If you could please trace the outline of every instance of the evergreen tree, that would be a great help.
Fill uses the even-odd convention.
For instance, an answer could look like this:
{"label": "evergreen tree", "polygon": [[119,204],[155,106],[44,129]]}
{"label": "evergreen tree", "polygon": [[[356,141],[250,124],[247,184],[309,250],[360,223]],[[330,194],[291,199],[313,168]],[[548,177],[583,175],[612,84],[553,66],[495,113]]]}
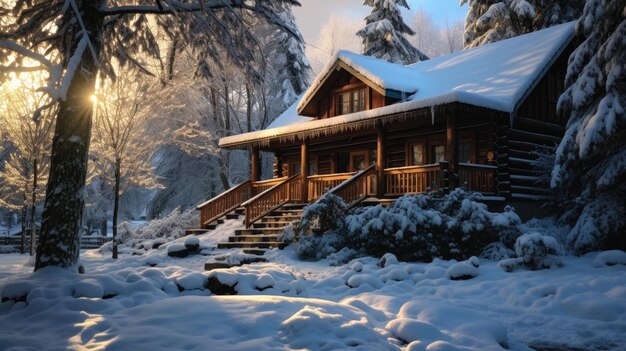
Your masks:
{"label": "evergreen tree", "polygon": [[269,44],[269,48],[271,52],[271,59],[275,67],[282,67],[283,69],[269,69],[279,76],[279,84],[280,94],[285,108],[293,103],[297,98],[301,94],[309,87],[312,71],[305,53],[304,41],[295,22],[295,18],[292,11],[292,4],[281,2],[277,2],[274,6],[277,12],[284,23],[291,28],[291,32],[296,34],[296,36],[292,35],[281,28],[274,28],[274,33]]}
{"label": "evergreen tree", "polygon": [[358,36],[362,37],[363,43],[363,54],[391,62],[405,65],[429,59],[428,57],[410,43],[404,35],[415,35],[414,31],[404,22],[400,12],[400,6],[409,9],[406,0],[364,0],[364,5],[372,7],[372,11],[365,19],[366,24],[364,28],[357,32]]}
{"label": "evergreen tree", "polygon": [[568,245],[579,253],[601,248],[612,247],[626,248],[626,143],[626,0],[587,0],[583,14],[576,24],[577,33],[586,39],[570,56],[566,80],[566,90],[560,98],[557,107],[560,114],[569,117],[566,133],[557,150],[555,166],[552,173],[552,187],[561,197],[562,219],[574,225],[568,237]]}
{"label": "evergreen tree", "polygon": [[468,4],[469,8],[465,24],[465,31],[463,35],[464,48],[469,48],[513,37],[519,35],[549,27],[553,25],[575,20],[581,14],[584,0],[559,0],[555,1],[551,0],[460,0],[461,5]]}

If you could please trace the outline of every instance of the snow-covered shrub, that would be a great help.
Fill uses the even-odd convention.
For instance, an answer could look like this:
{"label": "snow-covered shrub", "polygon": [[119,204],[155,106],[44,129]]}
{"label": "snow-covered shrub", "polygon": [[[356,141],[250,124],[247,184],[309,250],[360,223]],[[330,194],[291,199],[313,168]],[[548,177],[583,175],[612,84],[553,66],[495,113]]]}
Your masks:
{"label": "snow-covered shrub", "polygon": [[490,213],[485,204],[477,202],[479,194],[466,192],[459,188],[449,193],[435,192],[424,195],[406,195],[396,200],[392,206],[386,207],[378,205],[367,209],[360,213],[348,216],[348,241],[358,249],[372,255],[378,256],[391,251],[404,260],[428,260],[437,257],[464,259],[479,254],[488,243],[499,241],[501,234],[507,237],[517,237],[519,233],[519,225],[521,221],[512,208],[508,208],[502,213]]}
{"label": "snow-covered shrub", "polygon": [[325,194],[318,201],[306,207],[303,212],[301,222],[299,228],[300,237],[306,234],[313,234],[320,235],[330,231],[342,231],[345,226],[345,218],[347,211],[347,206],[341,197],[336,196],[332,194]]}
{"label": "snow-covered shrub", "polygon": [[[184,236],[186,229],[190,228],[197,227],[199,221],[197,211],[193,210],[182,212],[177,208],[164,218],[152,220],[145,224],[133,229],[129,222],[123,222],[118,228],[118,240],[121,252],[127,251],[138,252],[143,252],[158,248],[162,244],[173,241]],[[110,245],[101,247],[100,252],[110,250]]]}
{"label": "snow-covered shrub", "polygon": [[558,256],[561,251],[560,247],[555,238],[537,233],[526,233],[518,238],[515,244],[515,251],[518,257],[500,261],[499,266],[508,272],[520,267],[524,267],[532,270],[547,269],[556,266],[561,266],[562,262]]}
{"label": "snow-covered shrub", "polygon": [[339,266],[348,262],[359,256],[359,253],[355,250],[347,247],[343,247],[342,249],[336,252],[329,254],[327,257],[330,266]]}
{"label": "snow-covered shrub", "polygon": [[510,249],[501,242],[495,242],[489,244],[484,248],[479,257],[487,260],[494,261],[498,261],[516,256],[515,255],[514,251]]}
{"label": "snow-covered shrub", "polygon": [[329,255],[338,251],[346,246],[346,238],[345,231],[347,206],[341,198],[331,194],[328,194],[321,197],[317,202],[310,205],[304,209],[301,222],[298,231],[298,237],[297,254],[303,259],[310,259],[317,260],[325,258]]}

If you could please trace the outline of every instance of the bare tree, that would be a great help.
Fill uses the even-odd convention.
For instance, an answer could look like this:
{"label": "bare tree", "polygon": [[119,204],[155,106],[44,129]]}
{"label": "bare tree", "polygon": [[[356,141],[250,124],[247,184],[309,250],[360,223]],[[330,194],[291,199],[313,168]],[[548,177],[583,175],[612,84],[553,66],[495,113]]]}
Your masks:
{"label": "bare tree", "polygon": [[153,154],[160,143],[163,136],[152,130],[148,132],[147,124],[149,115],[145,110],[148,103],[149,89],[148,84],[142,82],[141,78],[129,72],[125,72],[114,82],[106,80],[95,96],[95,113],[93,135],[92,160],[93,170],[113,188],[113,217],[112,221],[113,239],[113,258],[118,258],[118,238],[117,233],[120,198],[132,185],[149,189],[161,187],[155,179],[154,171],[151,162]]}
{"label": "bare tree", "polygon": [[[37,206],[43,197],[48,176],[50,161],[50,148],[54,126],[54,117],[56,113],[56,104],[45,95],[26,85],[22,85],[1,93],[5,111],[0,116],[0,129],[3,129],[13,146],[12,150],[3,168],[0,172],[0,193],[6,194],[0,201],[0,206],[12,209],[20,209],[22,217],[22,236],[21,253],[25,251],[25,242],[26,230],[30,228],[31,241],[30,254],[34,256],[36,245],[36,213]],[[25,218],[30,210],[30,219]]]}
{"label": "bare tree", "polygon": [[[101,72],[104,77],[115,77],[111,58],[115,58],[123,65],[142,66],[134,56],[138,51],[158,58],[161,53],[147,15],[160,15],[157,22],[173,37],[188,39],[191,34],[204,40],[186,40],[197,44],[198,72],[203,72],[203,62],[210,58],[216,58],[219,46],[234,63],[247,70],[249,77],[260,77],[249,63],[253,61],[254,36],[243,24],[241,12],[252,11],[259,14],[271,22],[282,25],[281,21],[264,1],[204,0],[185,2],[175,0],[139,1],[120,2],[112,0],[33,0],[12,2],[0,1],[0,72],[45,70],[49,73],[48,92],[59,104],[51,154],[51,167],[42,222],[40,243],[37,251],[36,270],[50,265],[76,269],[79,253],[79,238],[84,202],[84,188],[87,171],[87,161],[92,123],[92,107],[89,97],[94,93],[97,75]],[[298,5],[295,0],[284,0]]]}

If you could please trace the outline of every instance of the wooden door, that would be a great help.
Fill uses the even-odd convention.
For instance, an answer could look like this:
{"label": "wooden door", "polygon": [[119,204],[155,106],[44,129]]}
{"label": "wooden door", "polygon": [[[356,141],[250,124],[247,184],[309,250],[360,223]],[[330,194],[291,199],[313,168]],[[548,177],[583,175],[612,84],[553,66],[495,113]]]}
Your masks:
{"label": "wooden door", "polygon": [[361,151],[356,151],[350,152],[349,169],[350,172],[356,172],[364,169],[368,167],[370,163],[368,152],[366,149]]}

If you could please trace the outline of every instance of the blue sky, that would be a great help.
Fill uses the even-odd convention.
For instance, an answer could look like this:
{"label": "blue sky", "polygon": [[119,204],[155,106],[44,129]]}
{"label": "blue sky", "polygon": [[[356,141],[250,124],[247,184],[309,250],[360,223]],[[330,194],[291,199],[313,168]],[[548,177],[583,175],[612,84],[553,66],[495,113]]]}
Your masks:
{"label": "blue sky", "polygon": [[[356,18],[363,18],[369,13],[370,8],[362,5],[362,0],[299,0],[303,7],[295,8],[294,12],[297,22],[306,41],[313,41],[317,36],[320,28],[331,13],[341,16]],[[412,10],[421,7],[433,16],[434,21],[441,24],[445,23],[446,15],[450,22],[464,20],[467,10],[467,6],[459,7],[459,0],[407,0]]]}

